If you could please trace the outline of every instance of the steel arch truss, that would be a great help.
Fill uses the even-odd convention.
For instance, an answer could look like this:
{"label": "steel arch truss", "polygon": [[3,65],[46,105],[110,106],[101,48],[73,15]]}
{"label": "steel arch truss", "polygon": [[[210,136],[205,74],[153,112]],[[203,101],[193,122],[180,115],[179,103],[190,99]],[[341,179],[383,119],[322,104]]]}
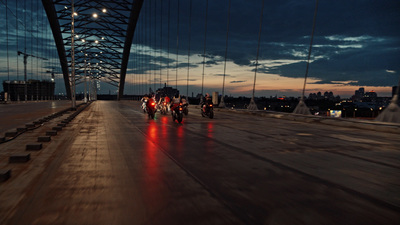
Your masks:
{"label": "steel arch truss", "polygon": [[[93,79],[101,80],[114,86],[118,87],[118,100],[123,96],[126,73],[133,36],[143,0],[74,0],[74,11],[78,14],[74,16],[74,35],[75,80],[76,84],[82,83],[86,75]],[[69,97],[71,96],[70,83],[69,75],[71,70],[72,52],[71,22],[72,6],[71,0],[41,0],[46,11],[56,44],[61,64],[66,89]],[[93,16],[97,13],[97,17]]]}

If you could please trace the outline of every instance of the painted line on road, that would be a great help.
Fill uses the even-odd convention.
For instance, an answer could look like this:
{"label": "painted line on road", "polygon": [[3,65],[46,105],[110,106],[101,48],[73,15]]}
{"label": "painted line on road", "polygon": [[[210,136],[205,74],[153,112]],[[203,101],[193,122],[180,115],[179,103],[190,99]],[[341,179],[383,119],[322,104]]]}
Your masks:
{"label": "painted line on road", "polygon": [[348,136],[344,135],[337,134],[329,135],[329,137],[330,137],[347,141],[354,142],[370,144],[385,144],[384,142],[376,141],[368,139],[358,138]]}

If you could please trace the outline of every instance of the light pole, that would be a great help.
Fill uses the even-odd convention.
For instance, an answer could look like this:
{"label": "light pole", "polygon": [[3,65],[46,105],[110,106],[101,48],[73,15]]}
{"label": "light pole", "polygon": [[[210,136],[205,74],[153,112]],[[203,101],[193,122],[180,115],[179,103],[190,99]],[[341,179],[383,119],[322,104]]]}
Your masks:
{"label": "light pole", "polygon": [[[92,68],[90,60],[91,60],[91,56],[90,55],[89,62],[90,63],[88,63],[90,67],[89,70],[89,101],[92,101],[97,100],[97,86],[95,81],[93,80],[92,75]],[[85,54],[85,103],[86,101],[86,83],[87,79],[86,72],[86,58],[87,54]],[[94,19],[98,19],[99,15],[99,14],[95,12],[95,13],[91,14]],[[101,11],[105,14],[107,13],[107,9],[103,8]],[[94,42],[95,44],[99,44],[99,40],[96,39]],[[100,39],[104,40],[104,36]],[[98,54],[94,55],[97,56],[97,55]],[[98,63],[95,64],[98,65]],[[102,53],[101,51],[100,53]],[[86,46],[86,43],[85,44]]]}
{"label": "light pole", "polygon": [[84,102],[87,103],[87,58],[86,45],[86,40],[84,39],[82,39],[82,43],[83,41],[85,44],[84,61],[84,77],[85,75],[84,82]]}
{"label": "light pole", "polygon": [[75,81],[75,60],[74,41],[75,32],[74,29],[74,17],[76,14],[74,11],[74,2],[75,1],[71,0],[71,82],[71,93],[72,109],[76,109],[76,95],[75,90],[76,92]]}

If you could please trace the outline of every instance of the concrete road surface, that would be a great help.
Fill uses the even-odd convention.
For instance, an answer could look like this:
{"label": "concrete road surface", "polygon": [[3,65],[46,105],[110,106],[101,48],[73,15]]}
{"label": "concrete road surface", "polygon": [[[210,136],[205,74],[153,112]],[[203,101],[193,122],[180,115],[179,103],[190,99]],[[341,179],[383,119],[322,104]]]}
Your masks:
{"label": "concrete road surface", "polygon": [[25,127],[25,124],[33,121],[40,118],[62,110],[71,107],[71,101],[42,101],[40,102],[24,102],[16,103],[0,104],[0,137],[7,131],[21,127]]}
{"label": "concrete road surface", "polygon": [[26,153],[25,144],[33,142],[53,125],[54,121],[38,129],[23,134],[15,140],[0,145],[0,170],[12,169],[12,178],[0,184],[0,224],[286,224],[290,225],[297,224],[400,224],[400,147],[398,134],[261,117],[228,112],[216,111],[214,119],[201,117],[199,110],[192,108],[181,124],[172,121],[171,116],[157,114],[154,120],[149,119],[141,110],[138,102],[96,101],[81,113],[38,151],[31,151],[31,160],[26,163],[8,163],[8,155]]}

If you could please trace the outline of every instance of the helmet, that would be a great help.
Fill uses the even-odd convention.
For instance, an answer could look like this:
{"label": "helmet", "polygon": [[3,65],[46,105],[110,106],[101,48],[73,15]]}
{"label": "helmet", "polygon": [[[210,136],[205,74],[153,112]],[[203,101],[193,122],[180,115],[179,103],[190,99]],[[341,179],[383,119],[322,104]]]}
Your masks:
{"label": "helmet", "polygon": [[207,93],[206,92],[205,97],[210,97],[209,93]]}
{"label": "helmet", "polygon": [[179,94],[177,92],[175,95],[175,98],[178,98],[179,96]]}

